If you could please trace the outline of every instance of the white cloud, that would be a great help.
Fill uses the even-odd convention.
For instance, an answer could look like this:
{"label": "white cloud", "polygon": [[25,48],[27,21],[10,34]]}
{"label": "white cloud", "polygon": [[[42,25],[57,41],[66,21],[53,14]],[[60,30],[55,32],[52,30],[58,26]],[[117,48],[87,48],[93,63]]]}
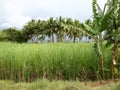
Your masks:
{"label": "white cloud", "polygon": [[25,23],[31,20],[31,17],[27,16],[24,16],[18,15],[14,17],[13,17],[8,20],[10,22],[16,26],[18,27],[22,27]]}
{"label": "white cloud", "polygon": [[6,26],[10,27],[11,26],[7,23],[4,23],[0,25],[0,27],[6,27]]}
{"label": "white cloud", "polygon": [[[5,23],[8,23],[5,25],[12,26],[21,27],[32,18],[37,19],[45,19],[45,20],[49,18],[50,17],[59,17],[59,16],[75,18],[81,20],[79,21],[83,21],[88,18],[92,15],[92,0],[1,0],[0,7],[1,14],[0,15],[0,24],[4,26]],[[108,0],[98,0],[98,3],[102,6]]]}
{"label": "white cloud", "polygon": [[27,16],[16,16],[9,18],[6,22],[2,22],[1,26],[0,24],[0,28],[4,28],[13,27],[22,28],[24,24],[31,20],[31,17]]}
{"label": "white cloud", "polygon": [[39,20],[39,19],[42,20],[48,20],[50,18],[48,17],[37,17],[34,19]]}

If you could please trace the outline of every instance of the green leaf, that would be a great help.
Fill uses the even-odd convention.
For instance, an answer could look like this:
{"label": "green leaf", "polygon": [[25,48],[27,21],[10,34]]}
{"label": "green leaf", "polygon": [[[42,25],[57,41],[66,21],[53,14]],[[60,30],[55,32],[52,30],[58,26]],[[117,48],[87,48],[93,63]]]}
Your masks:
{"label": "green leaf", "polygon": [[99,34],[98,33],[98,32],[94,30],[88,25],[84,23],[85,24],[83,24],[87,31],[95,35]]}
{"label": "green leaf", "polygon": [[110,26],[113,20],[113,16],[115,11],[117,7],[115,6],[114,6],[107,12],[106,13],[102,19],[101,19],[100,23],[101,27],[100,30],[101,32],[110,28]]}

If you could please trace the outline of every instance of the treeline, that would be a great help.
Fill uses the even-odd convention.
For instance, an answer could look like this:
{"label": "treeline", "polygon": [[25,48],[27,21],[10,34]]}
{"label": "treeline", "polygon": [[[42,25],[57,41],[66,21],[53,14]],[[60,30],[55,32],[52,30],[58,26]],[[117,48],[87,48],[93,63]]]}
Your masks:
{"label": "treeline", "polygon": [[[85,33],[84,32],[83,24],[78,20],[74,20],[71,18],[64,18],[60,16],[60,17],[53,19],[55,18],[51,17],[47,20],[35,20],[33,19],[30,21],[25,25],[23,27],[21,30],[17,30],[16,28],[7,28],[1,31],[0,34],[0,41],[6,40],[16,42],[29,42],[27,41],[36,42],[42,42],[46,41],[51,42],[72,42],[81,41],[81,39],[85,36],[87,36],[87,34]],[[85,37],[87,38],[89,37]]]}

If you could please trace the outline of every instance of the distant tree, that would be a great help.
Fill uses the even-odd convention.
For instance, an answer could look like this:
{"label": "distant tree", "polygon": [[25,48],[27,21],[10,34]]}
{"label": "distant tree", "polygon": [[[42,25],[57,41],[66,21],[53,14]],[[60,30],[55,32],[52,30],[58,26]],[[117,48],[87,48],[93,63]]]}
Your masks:
{"label": "distant tree", "polygon": [[72,40],[73,34],[72,35],[73,25],[73,19],[71,18],[66,18],[65,24],[63,24],[64,28],[64,37],[66,37],[67,35],[68,39]]}
{"label": "distant tree", "polygon": [[25,25],[24,26],[22,30],[22,34],[24,39],[26,42],[30,39],[32,39],[33,36],[37,36],[38,31],[39,27],[36,27],[36,21],[33,19],[30,21]]}
{"label": "distant tree", "polygon": [[[42,43],[45,39],[46,30],[47,28],[46,27],[47,25],[45,20],[42,20],[44,21],[40,21],[42,22],[37,25],[38,27],[39,25],[38,31],[38,35],[42,35],[39,37],[39,39]],[[38,19],[38,21],[39,21],[39,20]]]}
{"label": "distant tree", "polygon": [[78,38],[81,40],[83,36],[83,31],[81,25],[81,24],[78,19],[77,21],[76,19],[74,20],[71,18],[66,18],[66,23],[64,25],[65,30],[64,28],[65,35],[67,33],[68,38],[72,40],[73,38],[73,43],[75,43],[77,37]]}
{"label": "distant tree", "polygon": [[[89,19],[87,19],[84,23],[92,27],[92,21]],[[86,39],[86,42],[90,41],[87,39],[92,39],[88,34],[84,32],[85,33],[83,33]],[[89,31],[89,33],[90,33],[90,32]]]}
{"label": "distant tree", "polygon": [[8,41],[6,33],[1,30],[0,33],[0,41]]}
{"label": "distant tree", "polygon": [[50,39],[51,37],[51,42],[54,42],[54,37],[55,39],[54,34],[56,34],[56,23],[57,25],[56,19],[55,21],[53,17],[50,17],[46,22],[46,34]]}
{"label": "distant tree", "polygon": [[16,29],[17,28],[6,28],[8,29],[4,29],[3,32],[6,36],[5,38],[9,41],[16,42],[23,42],[23,40],[22,36],[21,31]]}
{"label": "distant tree", "polygon": [[78,38],[81,40],[83,36],[83,31],[81,29],[81,22],[80,24],[79,20],[74,20],[73,25],[73,31],[72,29],[73,37],[73,43],[75,43],[77,37]]}
{"label": "distant tree", "polygon": [[64,34],[63,35],[64,31],[64,27],[63,24],[65,24],[65,18],[64,18],[61,16],[55,20],[57,20],[56,23],[57,21],[56,25],[57,23],[56,28],[57,33],[56,31],[57,38],[57,42],[62,42],[63,40],[62,41]]}

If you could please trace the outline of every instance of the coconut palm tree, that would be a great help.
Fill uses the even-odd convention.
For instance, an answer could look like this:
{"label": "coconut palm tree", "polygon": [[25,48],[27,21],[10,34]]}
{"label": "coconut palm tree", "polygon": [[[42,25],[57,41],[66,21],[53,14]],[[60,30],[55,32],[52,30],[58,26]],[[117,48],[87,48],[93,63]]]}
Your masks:
{"label": "coconut palm tree", "polygon": [[56,18],[56,28],[57,34],[56,32],[57,37],[57,41],[60,42],[64,41],[62,39],[64,38],[62,38],[64,34],[63,35],[64,31],[65,18],[64,18],[60,16],[59,18]]}
{"label": "coconut palm tree", "polygon": [[27,39],[32,39],[33,36],[35,36],[35,31],[36,33],[35,29],[36,21],[33,19],[30,21],[23,27],[22,32],[22,33],[24,37],[24,39],[29,40]]}
{"label": "coconut palm tree", "polygon": [[[85,22],[85,24],[86,24],[92,27],[92,21],[89,19],[88,18]],[[89,37],[90,36],[86,33],[83,33],[86,38],[86,42],[90,41],[87,39],[90,38],[91,39],[91,37]]]}
{"label": "coconut palm tree", "polygon": [[70,39],[72,39],[73,34],[72,36],[73,24],[73,19],[71,18],[66,18],[66,21],[64,26],[65,38],[66,36]]}
{"label": "coconut palm tree", "polygon": [[80,24],[79,20],[74,20],[73,27],[73,43],[75,43],[76,38],[82,39],[83,35],[83,31],[81,31],[81,22]]}
{"label": "coconut palm tree", "polygon": [[51,17],[46,21],[47,25],[46,24],[47,30],[46,29],[47,33],[47,34],[50,38],[51,36],[51,41],[54,42],[55,37],[54,36],[56,33],[57,26],[56,28],[57,24],[56,20],[52,17]]}
{"label": "coconut palm tree", "polygon": [[76,19],[74,20],[71,18],[67,18],[66,21],[65,26],[64,24],[65,29],[65,33],[67,33],[67,36],[72,40],[73,38],[73,44],[74,42],[75,44],[76,38],[82,39],[83,35],[83,30],[81,28],[81,24],[78,19],[77,21]]}
{"label": "coconut palm tree", "polygon": [[47,25],[45,20],[40,21],[39,19],[38,21],[38,25],[39,29],[38,27],[39,32],[38,30],[39,40],[41,40],[41,42],[43,42],[45,38],[46,29],[46,25]]}

